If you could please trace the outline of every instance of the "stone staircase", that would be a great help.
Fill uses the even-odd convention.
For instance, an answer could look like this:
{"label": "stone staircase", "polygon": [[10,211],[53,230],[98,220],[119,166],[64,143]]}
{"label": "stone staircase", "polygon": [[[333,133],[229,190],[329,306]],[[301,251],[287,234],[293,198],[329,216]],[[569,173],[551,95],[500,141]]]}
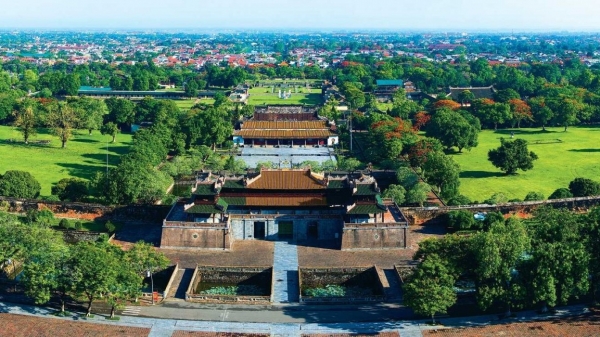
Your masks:
{"label": "stone staircase", "polygon": [[275,241],[274,258],[274,264],[273,271],[274,275],[273,279],[275,283],[273,288],[273,292],[271,296],[271,302],[275,304],[298,302],[299,298],[298,258],[297,245],[283,241]]}
{"label": "stone staircase", "polygon": [[173,300],[185,300],[185,294],[193,276],[195,269],[187,268],[182,268],[178,270],[178,271],[173,282],[166,299]]}
{"label": "stone staircase", "polygon": [[382,282],[384,294],[386,302],[400,302],[402,299],[401,286],[399,278],[395,270],[393,269],[382,269],[376,266],[376,270],[380,279]]}

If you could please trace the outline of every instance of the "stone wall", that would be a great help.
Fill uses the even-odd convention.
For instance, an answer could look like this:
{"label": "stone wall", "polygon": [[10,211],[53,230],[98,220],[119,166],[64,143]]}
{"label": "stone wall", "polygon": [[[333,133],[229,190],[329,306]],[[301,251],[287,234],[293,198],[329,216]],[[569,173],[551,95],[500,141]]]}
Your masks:
{"label": "stone wall", "polygon": [[131,220],[138,221],[162,221],[166,216],[172,205],[139,205],[117,206],[110,206],[88,203],[62,202],[58,202],[39,200],[20,199],[0,197],[0,202],[4,202],[8,204],[6,211],[17,213],[25,213],[29,210],[34,209],[38,210],[47,209],[51,210],[57,217],[92,220],[101,218],[105,219],[129,221]]}
{"label": "stone wall", "polygon": [[341,250],[381,249],[403,249],[408,247],[408,226],[401,224],[345,224],[342,237],[341,246]]}
{"label": "stone wall", "polygon": [[[65,242],[70,243],[76,243],[82,241],[97,241],[98,239],[103,233],[99,232],[87,231],[67,230],[63,229],[55,229],[58,231],[62,232]],[[114,233],[113,236],[114,238]]]}
{"label": "stone wall", "polygon": [[231,235],[229,235],[229,229],[225,227],[185,227],[163,226],[161,238],[161,248],[185,248],[218,249],[230,249],[231,241]]}
{"label": "stone wall", "polygon": [[594,196],[590,197],[586,197],[524,202],[507,203],[495,205],[481,204],[475,205],[455,206],[433,207],[407,207],[401,208],[402,213],[408,218],[411,224],[420,224],[424,223],[431,224],[439,224],[442,218],[441,216],[453,210],[466,210],[474,213],[481,212],[500,212],[504,214],[519,213],[530,213],[540,207],[548,205],[557,208],[566,208],[579,211],[588,209],[600,205],[600,196]]}

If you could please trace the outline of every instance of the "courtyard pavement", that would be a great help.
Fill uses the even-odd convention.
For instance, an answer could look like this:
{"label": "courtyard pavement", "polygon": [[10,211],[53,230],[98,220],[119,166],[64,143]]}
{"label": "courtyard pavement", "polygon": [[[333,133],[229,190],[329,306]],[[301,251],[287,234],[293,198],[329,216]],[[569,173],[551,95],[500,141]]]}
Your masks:
{"label": "courtyard pavement", "polygon": [[299,302],[299,288],[298,265],[298,250],[296,244],[284,241],[278,241],[273,245],[275,246],[274,255],[276,258],[273,267],[273,279],[275,283],[273,287],[272,302],[276,304],[280,303]]}
{"label": "courtyard pavement", "polygon": [[328,160],[332,160],[336,163],[336,159],[332,149],[325,147],[292,147],[281,147],[277,148],[273,147],[243,147],[239,159],[243,159],[247,166],[252,168],[257,166],[258,162],[271,162],[275,164],[281,164],[281,167],[289,167],[293,164],[299,164],[305,161],[315,161],[319,163],[322,163]]}

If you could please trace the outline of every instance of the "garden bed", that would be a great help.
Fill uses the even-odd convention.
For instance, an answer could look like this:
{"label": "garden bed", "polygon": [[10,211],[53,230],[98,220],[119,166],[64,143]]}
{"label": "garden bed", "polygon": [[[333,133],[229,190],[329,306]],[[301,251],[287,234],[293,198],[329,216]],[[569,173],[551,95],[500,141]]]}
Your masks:
{"label": "garden bed", "polygon": [[379,302],[384,300],[382,283],[374,266],[369,268],[302,268],[299,270],[300,288],[300,302],[307,303],[340,303],[373,302]]}
{"label": "garden bed", "polygon": [[204,267],[198,266],[186,294],[186,301],[206,303],[237,303],[266,304],[270,303],[270,297],[272,290],[272,268],[268,267]]}

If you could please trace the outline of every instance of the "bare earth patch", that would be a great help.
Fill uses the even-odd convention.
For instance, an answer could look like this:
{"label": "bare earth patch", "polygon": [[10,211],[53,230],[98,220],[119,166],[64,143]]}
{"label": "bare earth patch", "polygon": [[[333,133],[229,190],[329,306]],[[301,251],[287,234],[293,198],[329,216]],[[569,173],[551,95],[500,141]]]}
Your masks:
{"label": "bare earth patch", "polygon": [[231,250],[204,250],[182,249],[158,249],[162,252],[170,259],[173,264],[179,263],[181,268],[195,268],[197,264],[208,266],[248,266],[250,267],[255,266],[260,267],[273,265],[273,260],[274,242],[255,240],[253,241],[238,241],[234,242]]}
{"label": "bare earth patch", "polygon": [[76,337],[87,336],[91,337],[106,336],[129,336],[133,337],[142,336],[148,336],[150,329],[146,328],[123,326],[72,321],[55,318],[43,318],[32,316],[5,314],[0,314],[0,336],[21,337],[19,336],[28,337],[32,336],[41,337],[45,336],[52,337],[60,336],[67,337],[71,336]]}
{"label": "bare earth patch", "polygon": [[564,337],[568,336],[587,337],[591,337],[600,336],[600,315],[596,314],[542,321],[522,322],[506,324],[497,324],[475,327],[434,330],[423,331],[423,336],[437,336],[442,337],[446,336],[475,337],[490,337],[494,336],[515,337]]}

